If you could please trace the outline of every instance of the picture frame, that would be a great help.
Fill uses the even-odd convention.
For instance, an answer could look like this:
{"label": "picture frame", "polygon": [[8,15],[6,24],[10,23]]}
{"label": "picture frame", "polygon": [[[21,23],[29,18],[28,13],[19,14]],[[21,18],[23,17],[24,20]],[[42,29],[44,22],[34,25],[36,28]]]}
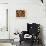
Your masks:
{"label": "picture frame", "polygon": [[16,17],[25,17],[25,10],[16,10]]}

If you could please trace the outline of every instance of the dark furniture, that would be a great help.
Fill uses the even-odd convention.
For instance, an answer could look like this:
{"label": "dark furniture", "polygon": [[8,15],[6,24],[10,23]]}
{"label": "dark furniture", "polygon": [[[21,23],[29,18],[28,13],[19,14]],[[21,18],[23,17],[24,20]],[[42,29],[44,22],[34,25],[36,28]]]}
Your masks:
{"label": "dark furniture", "polygon": [[[22,41],[26,41],[25,42],[29,41],[31,44],[31,46],[33,46],[34,43],[38,43],[39,45],[40,41],[39,37],[40,29],[40,24],[33,23],[31,24],[27,23],[27,31],[22,31],[22,34],[19,34],[20,38],[20,45]],[[25,40],[24,36],[26,34],[28,34],[32,36],[29,40],[27,37]]]}
{"label": "dark furniture", "polygon": [[40,1],[43,3],[43,0]]}

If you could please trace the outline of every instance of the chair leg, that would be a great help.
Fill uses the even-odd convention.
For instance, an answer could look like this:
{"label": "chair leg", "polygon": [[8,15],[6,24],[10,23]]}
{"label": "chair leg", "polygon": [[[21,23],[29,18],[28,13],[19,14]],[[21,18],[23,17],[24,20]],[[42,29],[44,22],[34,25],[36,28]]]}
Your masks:
{"label": "chair leg", "polygon": [[34,42],[32,39],[31,44],[30,46],[33,46]]}
{"label": "chair leg", "polygon": [[33,42],[32,42],[30,46],[33,46]]}
{"label": "chair leg", "polygon": [[21,42],[20,40],[20,44],[21,46]]}

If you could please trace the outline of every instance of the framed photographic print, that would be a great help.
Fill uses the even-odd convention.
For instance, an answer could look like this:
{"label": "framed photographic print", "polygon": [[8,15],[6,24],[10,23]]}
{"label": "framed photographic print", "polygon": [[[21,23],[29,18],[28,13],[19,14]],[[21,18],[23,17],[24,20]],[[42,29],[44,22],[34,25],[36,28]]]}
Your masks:
{"label": "framed photographic print", "polygon": [[25,17],[25,10],[16,10],[16,17]]}

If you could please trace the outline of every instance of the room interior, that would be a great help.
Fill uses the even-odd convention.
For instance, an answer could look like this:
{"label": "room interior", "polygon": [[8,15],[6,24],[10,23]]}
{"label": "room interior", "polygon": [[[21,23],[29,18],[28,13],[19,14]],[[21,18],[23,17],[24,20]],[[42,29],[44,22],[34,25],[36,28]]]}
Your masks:
{"label": "room interior", "polygon": [[[46,13],[46,0],[0,0],[0,46],[29,46],[31,46],[26,43],[22,41],[22,43],[21,41],[22,45],[20,45],[20,36],[18,35],[22,34],[23,30],[25,32],[27,32],[27,23],[32,24],[32,23],[36,23],[37,24],[35,25],[40,24],[40,32],[41,30],[40,34],[41,32],[40,37],[42,41],[43,45],[44,46],[45,45],[46,46],[46,15],[45,17]],[[25,34],[29,34],[27,36],[30,34],[28,33]],[[3,18],[2,19],[2,17],[3,17]],[[29,26],[29,28],[30,28],[30,27]],[[31,28],[32,28],[32,27],[31,26]],[[35,28],[34,29],[35,31]],[[33,30],[32,29],[32,31],[33,31]],[[32,36],[33,36],[33,35],[32,34]],[[34,37],[35,37],[35,36],[34,35]],[[29,38],[29,37],[28,36],[28,38]],[[3,39],[3,40],[2,41],[2,39]],[[36,41],[37,41],[37,40],[36,39]],[[26,45],[24,45],[24,44],[25,44]]]}

